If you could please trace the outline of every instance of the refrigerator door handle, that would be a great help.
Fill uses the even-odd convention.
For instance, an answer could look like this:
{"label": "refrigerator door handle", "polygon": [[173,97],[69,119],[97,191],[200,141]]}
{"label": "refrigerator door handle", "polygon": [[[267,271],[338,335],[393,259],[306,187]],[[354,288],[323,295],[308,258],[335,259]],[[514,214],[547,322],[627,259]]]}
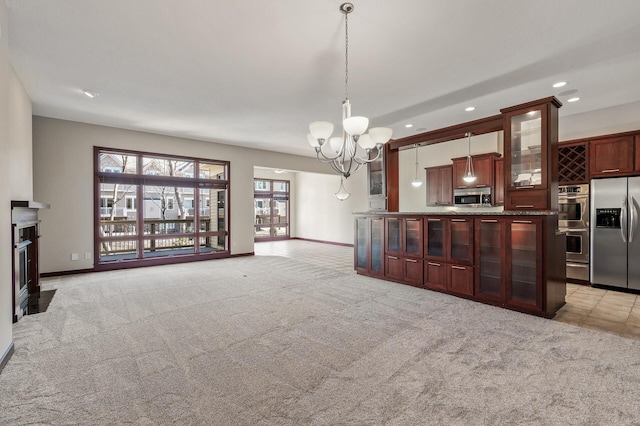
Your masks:
{"label": "refrigerator door handle", "polygon": [[627,198],[626,195],[623,199],[621,208],[620,223],[620,229],[623,242],[627,243],[627,232],[628,228],[627,217]]}
{"label": "refrigerator door handle", "polygon": [[632,195],[629,200],[629,211],[631,215],[631,221],[629,231],[629,243],[633,242],[634,235],[636,231],[638,215],[638,213],[635,206],[635,200]]}

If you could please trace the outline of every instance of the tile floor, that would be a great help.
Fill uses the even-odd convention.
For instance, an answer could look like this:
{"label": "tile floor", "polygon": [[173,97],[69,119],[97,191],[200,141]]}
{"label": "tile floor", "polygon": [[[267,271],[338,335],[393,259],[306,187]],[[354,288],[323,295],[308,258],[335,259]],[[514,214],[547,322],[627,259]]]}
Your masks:
{"label": "tile floor", "polygon": [[[566,305],[559,310],[553,320],[619,335],[628,338],[640,340],[640,299],[639,295],[568,283],[567,288]],[[353,247],[319,243],[301,240],[285,240],[278,241],[255,243],[255,255],[266,255],[290,257],[300,261],[331,266],[336,269],[348,273],[355,273],[353,262]]]}

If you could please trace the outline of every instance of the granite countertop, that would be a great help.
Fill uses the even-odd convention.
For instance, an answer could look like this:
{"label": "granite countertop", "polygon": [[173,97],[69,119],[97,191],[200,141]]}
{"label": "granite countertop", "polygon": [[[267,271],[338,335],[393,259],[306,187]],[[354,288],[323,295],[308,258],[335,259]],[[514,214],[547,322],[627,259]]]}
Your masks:
{"label": "granite countertop", "polygon": [[474,211],[474,209],[468,209],[466,210],[449,211],[411,212],[396,212],[378,211],[358,212],[352,213],[355,215],[377,215],[400,216],[457,216],[455,215],[462,216],[553,216],[559,213],[556,211],[538,211],[534,210],[530,211],[519,210],[515,211]]}

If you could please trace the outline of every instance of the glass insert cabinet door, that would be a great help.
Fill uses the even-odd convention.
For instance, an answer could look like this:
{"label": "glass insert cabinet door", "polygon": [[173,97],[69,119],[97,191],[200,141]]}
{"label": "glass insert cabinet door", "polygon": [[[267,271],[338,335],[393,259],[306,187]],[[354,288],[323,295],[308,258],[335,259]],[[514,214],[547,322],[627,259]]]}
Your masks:
{"label": "glass insert cabinet door", "polygon": [[511,160],[510,183],[510,187],[529,187],[543,184],[542,177],[543,162],[541,149],[542,145],[542,110],[534,110],[523,114],[513,116],[510,120],[511,136],[510,145]]}
{"label": "glass insert cabinet door", "polygon": [[477,260],[478,270],[478,278],[476,282],[476,294],[483,297],[500,301],[504,299],[503,274],[502,251],[502,237],[504,233],[504,222],[493,219],[478,219],[476,223],[478,239],[478,253],[479,259]]}
{"label": "glass insert cabinet door", "polygon": [[541,301],[538,300],[538,288],[537,284],[538,280],[538,253],[537,248],[541,245],[537,242],[540,237],[537,223],[525,220],[514,220],[509,223],[509,229],[511,252],[511,258],[510,262],[511,276],[510,299],[516,302],[532,305],[539,305]]}

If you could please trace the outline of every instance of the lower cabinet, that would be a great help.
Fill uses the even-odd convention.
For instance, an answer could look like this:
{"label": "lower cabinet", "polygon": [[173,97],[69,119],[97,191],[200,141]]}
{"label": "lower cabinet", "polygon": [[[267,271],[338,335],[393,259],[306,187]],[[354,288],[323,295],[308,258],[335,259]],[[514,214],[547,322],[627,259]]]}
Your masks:
{"label": "lower cabinet", "polygon": [[449,265],[448,270],[448,290],[454,293],[466,296],[473,296],[474,292],[474,284],[473,267],[460,265]]}
{"label": "lower cabinet", "polygon": [[474,290],[473,286],[474,280],[473,271],[473,267],[465,265],[456,265],[445,263],[430,261],[425,261],[424,267],[425,287],[433,290],[444,291],[466,296],[473,296]]}
{"label": "lower cabinet", "polygon": [[419,287],[423,287],[423,260],[421,259],[403,257],[392,255],[385,255],[385,274],[386,278],[396,281],[400,281],[404,283]]}
{"label": "lower cabinet", "polygon": [[[528,215],[482,215],[458,215],[451,217],[425,215],[423,241],[424,255],[406,252],[394,253],[389,247],[393,248],[385,238],[381,241],[381,218],[370,216],[367,221],[356,221],[357,247],[356,270],[360,273],[415,286],[448,293],[498,306],[545,317],[552,317],[565,302],[566,284],[565,252],[566,248],[565,234],[557,232],[557,215],[550,214]],[[384,274],[380,275],[378,261],[380,254],[379,247],[385,247],[384,260]],[[366,245],[360,239],[365,237],[370,239]]]}

